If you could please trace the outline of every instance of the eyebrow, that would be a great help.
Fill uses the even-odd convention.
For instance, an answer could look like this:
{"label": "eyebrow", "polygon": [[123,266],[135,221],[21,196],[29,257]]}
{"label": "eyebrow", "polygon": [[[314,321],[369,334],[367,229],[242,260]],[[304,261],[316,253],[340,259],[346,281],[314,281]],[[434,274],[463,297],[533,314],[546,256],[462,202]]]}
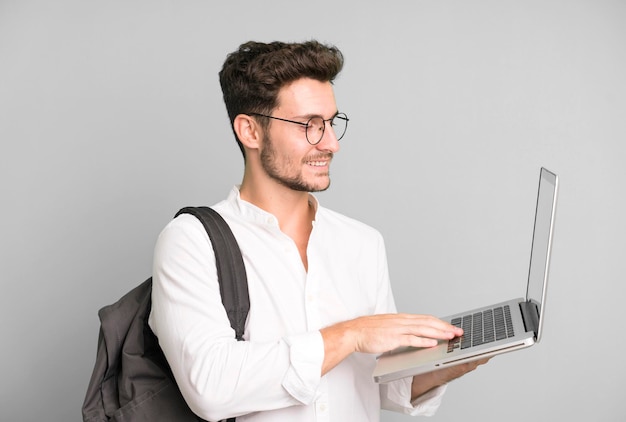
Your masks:
{"label": "eyebrow", "polygon": [[292,117],[295,119],[302,119],[306,121],[314,117],[319,117],[325,120],[329,120],[335,118],[339,113],[338,109],[329,119],[324,119],[324,118],[321,114],[313,113],[304,115],[296,116]]}

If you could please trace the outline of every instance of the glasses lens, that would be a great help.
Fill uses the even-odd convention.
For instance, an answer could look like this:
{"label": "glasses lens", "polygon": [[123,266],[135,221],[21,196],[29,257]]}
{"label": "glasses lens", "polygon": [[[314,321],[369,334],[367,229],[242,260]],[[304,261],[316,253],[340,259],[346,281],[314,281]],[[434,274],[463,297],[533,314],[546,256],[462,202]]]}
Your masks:
{"label": "glasses lens", "polygon": [[347,128],[348,119],[346,113],[339,113],[332,119],[331,124],[336,137],[339,141],[344,136]]}
{"label": "glasses lens", "polygon": [[[306,134],[308,142],[313,145],[315,145],[320,142],[323,137],[325,129],[325,121],[320,117],[313,117],[308,121]],[[346,132],[348,119],[345,113],[338,113],[333,119],[329,121],[329,123],[338,141],[342,138]]]}
{"label": "glasses lens", "polygon": [[320,142],[323,136],[325,128],[325,124],[324,120],[320,117],[312,117],[307,123],[307,128],[306,133],[307,139],[310,144],[314,145]]}

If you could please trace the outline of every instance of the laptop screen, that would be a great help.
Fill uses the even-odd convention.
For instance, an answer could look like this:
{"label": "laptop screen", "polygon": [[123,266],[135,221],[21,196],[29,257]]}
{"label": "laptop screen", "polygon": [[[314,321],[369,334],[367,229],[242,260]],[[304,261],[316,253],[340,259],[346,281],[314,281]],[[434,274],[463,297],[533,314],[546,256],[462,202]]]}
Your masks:
{"label": "laptop screen", "polygon": [[537,306],[539,321],[537,337],[538,342],[541,332],[543,308],[546,292],[546,288],[549,266],[549,261],[556,202],[558,179],[554,173],[542,168],[540,173],[539,190],[538,194],[529,271],[529,275],[526,299]]}

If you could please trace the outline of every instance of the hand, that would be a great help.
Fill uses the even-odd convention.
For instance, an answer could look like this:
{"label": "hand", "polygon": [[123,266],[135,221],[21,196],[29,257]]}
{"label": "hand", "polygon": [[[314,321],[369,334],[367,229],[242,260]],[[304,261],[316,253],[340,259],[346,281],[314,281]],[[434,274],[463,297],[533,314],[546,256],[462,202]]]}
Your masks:
{"label": "hand", "polygon": [[449,340],[464,333],[461,329],[435,317],[427,315],[403,314],[386,314],[362,317],[345,322],[355,337],[355,351],[366,353],[382,353],[402,346],[425,347],[432,347],[437,345],[439,340]]}
{"label": "hand", "polygon": [[479,366],[487,363],[491,358],[482,359],[450,367],[419,375],[413,377],[412,386],[412,400],[434,388],[445,384],[466,374],[469,372],[473,371]]}
{"label": "hand", "polygon": [[461,329],[432,316],[408,314],[385,314],[379,315],[365,316],[333,325],[320,330],[324,342],[325,352],[322,374],[327,372],[353,352],[373,353],[378,354],[403,346],[424,347],[432,347],[438,344],[438,340],[448,340],[463,333]]}

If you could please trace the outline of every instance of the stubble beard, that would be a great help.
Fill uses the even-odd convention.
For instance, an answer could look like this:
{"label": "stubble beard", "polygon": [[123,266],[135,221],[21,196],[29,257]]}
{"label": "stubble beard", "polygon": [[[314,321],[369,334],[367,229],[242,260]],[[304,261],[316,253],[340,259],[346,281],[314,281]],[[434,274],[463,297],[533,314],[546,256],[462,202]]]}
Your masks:
{"label": "stubble beard", "polygon": [[[317,186],[303,180],[302,171],[292,176],[284,174],[281,170],[294,168],[292,159],[287,157],[283,166],[279,165],[277,153],[270,137],[266,135],[264,148],[262,150],[260,156],[262,166],[268,176],[280,184],[295,191],[312,192],[321,192],[327,190],[330,186],[330,178],[328,178],[328,183],[324,186]],[[333,153],[325,154],[325,158],[331,158]]]}

